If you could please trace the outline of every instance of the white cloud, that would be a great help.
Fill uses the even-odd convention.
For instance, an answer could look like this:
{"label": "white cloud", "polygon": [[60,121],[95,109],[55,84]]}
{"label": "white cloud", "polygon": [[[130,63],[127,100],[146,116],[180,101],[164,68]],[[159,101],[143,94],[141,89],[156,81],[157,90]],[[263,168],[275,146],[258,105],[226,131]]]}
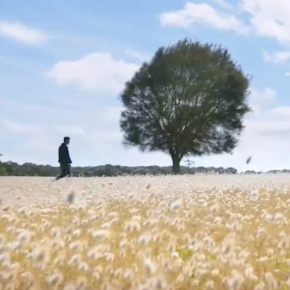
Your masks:
{"label": "white cloud", "polygon": [[264,59],[264,60],[268,62],[276,64],[280,64],[287,63],[290,59],[290,51],[279,51],[271,52],[271,53],[264,50],[262,51]]}
{"label": "white cloud", "polygon": [[4,119],[4,120],[1,121],[1,125],[5,128],[14,133],[21,134],[38,134],[39,132],[38,127],[34,125],[25,125],[13,122],[14,121]]}
{"label": "white cloud", "polygon": [[251,94],[251,98],[254,102],[255,100],[262,101],[263,103],[266,101],[264,100],[272,102],[277,100],[277,93],[276,91],[272,89],[267,87],[268,88],[266,88],[262,90],[258,90],[252,89],[250,90]]}
{"label": "white cloud", "polygon": [[275,0],[277,1],[269,0],[241,0],[241,5],[244,11],[248,13],[250,17],[250,21],[257,34],[257,35],[267,37],[273,38],[282,43],[286,44],[290,44],[290,36],[289,32],[290,28],[290,20],[289,16],[290,12],[290,2],[287,0]]}
{"label": "white cloud", "polygon": [[61,61],[55,64],[52,69],[48,74],[48,76],[54,79],[59,86],[77,86],[84,90],[93,92],[115,94],[120,92],[126,81],[128,81],[139,67],[139,65],[114,58],[110,53],[96,52],[97,53],[92,53],[76,61]]}
{"label": "white cloud", "polygon": [[[162,26],[181,27],[185,28],[192,27],[199,24],[205,24],[214,28],[232,31],[238,33],[250,33],[257,36],[269,38],[277,41],[279,45],[285,46],[285,49],[272,52],[262,51],[265,61],[277,64],[282,64],[290,62],[290,53],[289,49],[290,43],[290,1],[286,0],[237,0],[238,4],[233,6],[224,0],[211,0],[221,8],[217,9],[204,2],[199,4],[191,2],[187,2],[183,9],[161,13],[160,22]],[[287,71],[286,76],[290,75]]]}
{"label": "white cloud", "polygon": [[43,32],[39,30],[32,28],[26,26],[20,23],[14,23],[2,21],[0,21],[0,35],[26,44],[33,45],[37,45],[43,43],[48,40],[48,36]]}
{"label": "white cloud", "polygon": [[160,15],[160,21],[162,26],[182,27],[185,28],[193,26],[195,24],[202,23],[216,28],[235,32],[244,34],[249,32],[249,29],[235,16],[231,14],[221,12],[206,3],[198,4],[187,2],[183,9],[175,11],[165,12]]}
{"label": "white cloud", "polygon": [[281,119],[285,121],[290,121],[290,107],[284,106],[286,107],[277,107],[271,110],[270,113],[271,115],[272,113],[273,117],[275,117],[279,119]]}
{"label": "white cloud", "polygon": [[226,1],[224,0],[212,0],[212,1],[222,8],[224,9],[231,10],[233,9],[233,6]]}

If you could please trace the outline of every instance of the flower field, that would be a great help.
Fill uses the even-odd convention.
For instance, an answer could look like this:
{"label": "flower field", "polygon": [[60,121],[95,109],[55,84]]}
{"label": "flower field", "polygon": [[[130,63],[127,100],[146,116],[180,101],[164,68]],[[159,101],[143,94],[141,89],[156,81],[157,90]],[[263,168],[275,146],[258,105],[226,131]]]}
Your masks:
{"label": "flower field", "polygon": [[0,177],[0,289],[19,290],[31,289],[101,290],[208,289],[222,290],[227,289],[290,289],[290,175],[280,175],[234,176],[213,176],[197,175],[193,176],[86,178],[75,178],[53,182],[48,178]]}

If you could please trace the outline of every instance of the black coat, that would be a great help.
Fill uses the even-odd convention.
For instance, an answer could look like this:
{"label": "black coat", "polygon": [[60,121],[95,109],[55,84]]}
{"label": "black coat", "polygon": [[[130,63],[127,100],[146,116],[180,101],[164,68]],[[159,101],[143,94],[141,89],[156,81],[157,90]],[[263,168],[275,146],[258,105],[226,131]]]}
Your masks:
{"label": "black coat", "polygon": [[62,143],[59,148],[58,152],[59,156],[59,158],[58,162],[61,164],[71,164],[72,162],[70,157],[68,148],[66,144],[64,143]]}

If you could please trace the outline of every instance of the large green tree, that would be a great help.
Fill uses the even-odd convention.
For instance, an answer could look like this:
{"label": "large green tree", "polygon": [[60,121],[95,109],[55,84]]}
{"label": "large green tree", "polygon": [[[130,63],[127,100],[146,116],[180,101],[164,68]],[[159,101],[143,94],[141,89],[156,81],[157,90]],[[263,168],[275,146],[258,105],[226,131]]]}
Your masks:
{"label": "large green tree", "polygon": [[197,156],[213,154],[231,153],[237,144],[239,136],[243,128],[243,117],[250,109],[247,103],[248,89],[250,80],[243,72],[241,68],[232,60],[228,51],[220,46],[189,41],[185,39],[172,46],[159,48],[150,62],[144,63],[141,67],[126,84],[121,96],[121,100],[125,108],[121,114],[120,126],[124,136],[124,144],[136,146],[142,151],[162,151],[171,155],[173,166],[173,173],[179,174],[180,170],[180,162],[184,156]]}

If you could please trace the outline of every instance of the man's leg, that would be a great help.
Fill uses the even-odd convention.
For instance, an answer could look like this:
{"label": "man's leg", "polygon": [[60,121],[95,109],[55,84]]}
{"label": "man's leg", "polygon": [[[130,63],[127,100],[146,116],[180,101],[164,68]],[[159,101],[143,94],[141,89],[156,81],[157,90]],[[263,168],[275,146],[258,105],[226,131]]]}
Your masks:
{"label": "man's leg", "polygon": [[71,169],[70,164],[69,164],[65,166],[65,176],[71,177]]}
{"label": "man's leg", "polygon": [[56,177],[56,181],[57,180],[64,178],[66,175],[66,165],[62,164],[60,165],[61,173],[60,175]]}

